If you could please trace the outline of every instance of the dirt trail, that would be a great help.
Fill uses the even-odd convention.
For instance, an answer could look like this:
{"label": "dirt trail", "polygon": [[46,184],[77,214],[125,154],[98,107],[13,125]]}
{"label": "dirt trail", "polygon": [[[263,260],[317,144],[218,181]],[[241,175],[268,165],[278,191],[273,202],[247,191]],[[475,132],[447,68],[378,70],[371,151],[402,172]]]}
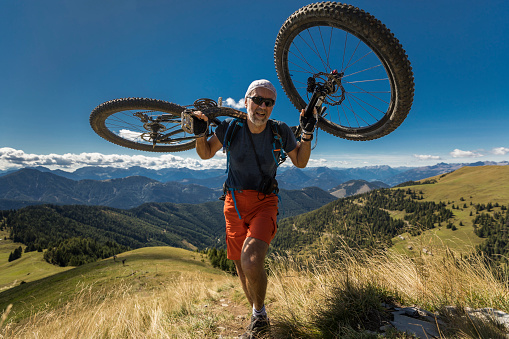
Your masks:
{"label": "dirt trail", "polygon": [[251,311],[244,299],[243,294],[241,298],[243,300],[240,302],[233,296],[238,292],[235,287],[224,291],[220,292],[221,297],[213,301],[206,305],[211,313],[212,313],[220,319],[222,320],[217,323],[217,332],[219,338],[238,338],[245,330],[249,323]]}

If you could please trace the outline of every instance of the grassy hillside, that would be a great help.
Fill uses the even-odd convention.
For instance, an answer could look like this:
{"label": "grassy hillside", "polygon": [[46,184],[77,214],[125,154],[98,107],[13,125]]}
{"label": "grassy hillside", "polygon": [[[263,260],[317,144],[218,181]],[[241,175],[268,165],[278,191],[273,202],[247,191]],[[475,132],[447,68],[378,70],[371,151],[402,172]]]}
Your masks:
{"label": "grassy hillside", "polygon": [[[35,249],[45,249],[59,241],[75,237],[91,238],[102,243],[112,240],[121,245],[136,248],[147,246],[162,246],[166,245],[194,250],[208,247],[224,245],[225,228],[222,201],[217,200],[199,204],[149,203],[127,210],[101,206],[67,205],[46,205],[30,206],[14,211],[1,211],[8,229],[13,229],[13,240]],[[312,187],[300,190],[280,192],[282,203],[279,217],[294,215],[315,209],[335,199],[335,197],[320,189]]]}
{"label": "grassy hillside", "polygon": [[479,166],[477,167],[464,167],[450,173],[430,178],[425,180],[437,180],[436,184],[419,186],[425,193],[425,200],[443,201],[454,200],[459,203],[459,198],[463,197],[476,203],[498,202],[505,205],[509,204],[509,166]]}
{"label": "grassy hillside", "polygon": [[[57,241],[75,237],[88,237],[103,242],[110,240],[131,248],[168,245],[190,249],[203,248],[215,244],[224,232],[224,220],[220,201],[197,205],[164,203],[166,204],[146,204],[131,210],[114,209],[109,207],[74,205],[63,206],[51,205],[31,206],[9,213],[6,218],[6,224],[8,228],[13,230],[13,240],[27,245],[35,244],[39,247],[46,248]],[[204,213],[195,213],[197,208]]]}
{"label": "grassy hillside", "polygon": [[[42,279],[25,283],[0,293],[0,312],[6,309],[9,304],[13,305],[9,315],[10,321],[16,322],[35,314],[45,314],[49,312],[53,315],[65,312],[69,321],[76,321],[83,316],[81,307],[107,307],[122,306],[117,303],[121,298],[125,303],[130,298],[144,298],[149,296],[153,302],[170,303],[169,307],[177,313],[182,312],[186,313],[186,307],[203,307],[203,305],[191,305],[195,300],[193,295],[182,296],[186,293],[198,293],[202,299],[217,304],[222,289],[231,291],[233,277],[211,267],[207,260],[199,253],[171,247],[149,247],[120,254],[116,259],[110,258],[57,273]],[[247,308],[239,303],[237,313],[246,314]],[[101,304],[106,300],[112,304],[108,305]],[[158,301],[159,297],[169,299]],[[86,329],[87,333],[91,333],[92,329]],[[72,304],[73,310],[69,310]]]}
{"label": "grassy hillside", "polygon": [[[353,247],[376,247],[380,249],[389,247],[409,255],[418,255],[422,252],[433,254],[436,247],[447,247],[459,253],[470,253],[480,244],[485,243],[487,238],[480,238],[474,231],[474,220],[480,213],[478,205],[492,203],[494,207],[489,212],[485,209],[480,211],[494,217],[498,214],[498,219],[492,223],[499,223],[499,228],[504,228],[503,224],[507,214],[506,208],[509,204],[509,166],[482,166],[480,167],[465,167],[455,172],[413,183],[409,186],[386,190],[378,190],[361,195],[335,201],[311,212],[282,220],[279,231],[274,241],[276,249],[302,255],[308,255],[313,252],[333,249],[338,242],[343,241]],[[503,247],[506,240],[489,239],[494,246]],[[499,250],[498,254],[504,255],[508,248]],[[492,232],[491,237],[497,237]]]}
{"label": "grassy hillside", "polygon": [[[425,231],[421,236],[413,237],[407,232],[393,239],[394,249],[410,254],[424,249],[433,253],[433,248],[447,246],[461,253],[469,252],[476,246],[482,243],[483,239],[474,234],[473,220],[476,215],[475,204],[498,203],[505,206],[509,206],[509,166],[480,166],[478,167],[464,167],[452,172],[423,180],[419,182],[436,182],[432,184],[413,185],[406,187],[418,192],[422,191],[423,201],[443,202],[447,203],[447,208],[453,210],[454,218],[450,221],[458,228],[454,231],[445,227],[438,227],[434,229]],[[404,218],[404,212],[390,212],[394,218]],[[494,208],[492,213],[501,212],[501,208]],[[410,245],[413,250],[408,250]]]}
{"label": "grassy hillside", "polygon": [[[212,268],[198,253],[169,247],[150,247],[124,253],[115,261],[111,258],[77,268],[37,281],[24,284],[0,293],[0,314],[6,310],[8,304],[13,304],[4,324],[0,323],[0,337],[5,338],[198,338],[237,338],[249,321],[250,312],[237,279]],[[404,256],[383,252],[375,254],[343,248],[340,254],[342,261],[324,258],[319,261],[309,257],[306,263],[299,263],[290,258],[273,257],[268,264],[269,284],[266,302],[272,325],[272,338],[378,338],[372,331],[377,331],[388,318],[380,302],[422,306],[431,311],[439,311],[444,321],[444,306],[471,307],[492,307],[509,312],[507,283],[498,281],[475,257],[465,260],[449,256],[443,259],[425,255],[416,261]],[[463,324],[440,322],[440,330],[444,338],[477,338],[480,332],[485,337],[502,338],[503,331],[487,322],[470,320]],[[394,330],[387,330],[385,338],[411,338]]]}
{"label": "grassy hillside", "polygon": [[40,279],[69,269],[69,267],[60,267],[49,264],[43,258],[43,252],[35,252],[23,253],[22,257],[9,263],[8,261],[9,254],[16,248],[22,245],[21,244],[12,242],[11,240],[0,240],[0,292],[26,282],[36,281]]}

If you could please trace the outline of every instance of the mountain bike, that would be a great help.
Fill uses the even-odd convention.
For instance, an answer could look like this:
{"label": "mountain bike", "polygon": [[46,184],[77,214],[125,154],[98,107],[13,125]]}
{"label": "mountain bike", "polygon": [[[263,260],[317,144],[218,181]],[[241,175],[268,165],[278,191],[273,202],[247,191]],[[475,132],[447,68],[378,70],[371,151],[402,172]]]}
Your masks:
{"label": "mountain bike", "polygon": [[[400,126],[410,111],[414,94],[414,77],[406,52],[390,30],[372,15],[353,6],[334,2],[308,4],[295,12],[283,23],[276,38],[274,52],[275,67],[279,81],[287,96],[298,111],[305,109],[308,116],[316,106],[318,114],[317,127],[335,136],[349,140],[362,141],[377,139],[390,133]],[[247,113],[228,107],[223,107],[221,100],[198,99],[192,105],[182,106],[162,100],[143,98],[124,98],[109,101],[97,106],[90,115],[90,125],[98,135],[115,144],[133,149],[154,152],[178,152],[194,148],[196,136],[192,133],[192,111],[199,110],[208,116],[210,124],[208,134],[220,123],[219,117],[246,118]],[[300,127],[293,127],[296,136],[300,135]]]}

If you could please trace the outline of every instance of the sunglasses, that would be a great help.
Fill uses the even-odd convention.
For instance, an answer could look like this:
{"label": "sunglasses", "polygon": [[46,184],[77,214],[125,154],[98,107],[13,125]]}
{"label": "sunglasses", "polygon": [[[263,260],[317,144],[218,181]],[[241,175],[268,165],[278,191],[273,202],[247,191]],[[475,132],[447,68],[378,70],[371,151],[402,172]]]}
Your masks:
{"label": "sunglasses", "polygon": [[252,99],[253,102],[257,105],[261,106],[264,102],[266,107],[271,107],[275,104],[275,100],[270,98],[265,98],[257,96],[253,97],[246,97]]}

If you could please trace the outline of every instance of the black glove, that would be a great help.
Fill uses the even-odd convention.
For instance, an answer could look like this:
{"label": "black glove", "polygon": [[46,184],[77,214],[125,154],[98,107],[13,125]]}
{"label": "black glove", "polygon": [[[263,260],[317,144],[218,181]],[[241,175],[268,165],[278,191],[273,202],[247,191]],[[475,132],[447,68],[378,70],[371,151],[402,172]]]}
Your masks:
{"label": "black glove", "polygon": [[303,115],[301,115],[300,118],[300,126],[304,132],[304,133],[311,134],[313,133],[317,122],[317,120],[314,115],[308,118]]}
{"label": "black glove", "polygon": [[207,132],[208,126],[208,122],[197,117],[193,116],[193,133],[198,136],[199,135],[201,135]]}

